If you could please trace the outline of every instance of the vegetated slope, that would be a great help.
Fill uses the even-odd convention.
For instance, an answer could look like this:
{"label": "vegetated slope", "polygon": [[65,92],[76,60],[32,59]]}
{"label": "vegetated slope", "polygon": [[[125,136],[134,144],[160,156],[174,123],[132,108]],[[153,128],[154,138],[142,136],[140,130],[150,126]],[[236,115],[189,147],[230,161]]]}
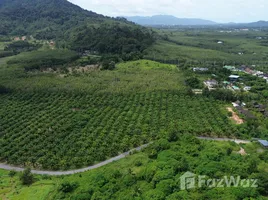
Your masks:
{"label": "vegetated slope", "polygon": [[0,0],[0,35],[11,35],[15,36],[32,35],[34,38],[42,40],[55,40],[57,47],[71,48],[77,50],[93,50],[102,53],[107,53],[120,54],[132,52],[140,53],[148,46],[154,42],[153,32],[143,27],[134,24],[123,19],[116,19],[103,16],[90,11],[85,10],[65,0]]}
{"label": "vegetated slope", "polygon": [[105,20],[105,17],[97,14],[93,12],[84,10],[80,7],[76,6],[65,0],[0,0],[0,13],[1,25],[0,34],[12,34],[16,35],[31,34],[35,33],[35,34],[39,39],[43,38],[43,33],[45,38],[50,39],[55,38],[56,35],[60,33],[61,30],[66,30],[74,27],[71,26],[80,24],[85,21],[89,21],[93,23],[97,23]]}

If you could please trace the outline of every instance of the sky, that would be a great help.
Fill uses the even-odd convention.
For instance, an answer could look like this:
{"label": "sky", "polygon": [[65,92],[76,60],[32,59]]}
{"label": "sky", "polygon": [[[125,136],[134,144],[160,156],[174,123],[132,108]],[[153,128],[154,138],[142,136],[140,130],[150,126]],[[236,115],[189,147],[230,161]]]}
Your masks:
{"label": "sky", "polygon": [[116,17],[117,16],[140,16],[165,15],[172,15],[181,18],[199,18],[211,20],[222,23],[233,22],[251,22],[255,21],[264,20],[268,21],[268,0],[68,0],[71,2],[85,9],[93,11],[103,15]]}

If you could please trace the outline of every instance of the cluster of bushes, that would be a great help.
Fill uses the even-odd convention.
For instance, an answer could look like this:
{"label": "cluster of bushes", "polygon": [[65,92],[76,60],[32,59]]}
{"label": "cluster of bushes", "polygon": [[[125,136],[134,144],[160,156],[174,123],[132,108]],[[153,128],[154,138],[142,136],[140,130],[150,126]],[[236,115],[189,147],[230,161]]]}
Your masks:
{"label": "cluster of bushes", "polygon": [[14,55],[14,52],[12,51],[1,51],[0,49],[0,58],[6,57]]}
{"label": "cluster of bushes", "polygon": [[0,85],[0,94],[4,94],[10,92],[10,90],[4,86],[2,85]]}
{"label": "cluster of bushes", "polygon": [[27,51],[31,51],[36,50],[42,46],[39,44],[33,44],[26,41],[17,41],[12,43],[11,43],[7,45],[4,49],[6,51],[13,52],[15,54]]}

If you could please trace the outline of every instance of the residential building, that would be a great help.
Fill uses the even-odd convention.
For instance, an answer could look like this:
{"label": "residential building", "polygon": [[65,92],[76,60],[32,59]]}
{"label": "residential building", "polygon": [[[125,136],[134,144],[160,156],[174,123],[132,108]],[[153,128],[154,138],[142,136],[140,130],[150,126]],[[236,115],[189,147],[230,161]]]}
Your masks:
{"label": "residential building", "polygon": [[231,82],[235,82],[239,80],[240,77],[236,75],[233,75],[229,76],[229,78]]}
{"label": "residential building", "polygon": [[236,71],[236,67],[232,66],[224,66],[223,68],[233,71]]}
{"label": "residential building", "polygon": [[218,82],[215,80],[214,79],[210,80],[204,81],[204,84],[210,89],[212,89],[218,86]]}

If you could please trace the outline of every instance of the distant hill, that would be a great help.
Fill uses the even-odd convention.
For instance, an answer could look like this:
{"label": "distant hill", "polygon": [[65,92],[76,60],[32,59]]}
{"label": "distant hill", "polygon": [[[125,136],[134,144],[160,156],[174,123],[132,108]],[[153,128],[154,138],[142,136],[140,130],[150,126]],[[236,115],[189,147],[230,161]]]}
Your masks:
{"label": "distant hill", "polygon": [[156,16],[148,17],[135,16],[133,17],[124,17],[128,20],[141,25],[171,25],[169,26],[176,25],[214,25],[218,23],[212,21],[200,19],[188,18],[179,18],[169,15],[154,15]]}
{"label": "distant hill", "polygon": [[219,24],[219,26],[234,28],[263,28],[261,27],[266,28],[268,27],[268,21],[256,21],[258,22],[244,23],[234,23],[232,22],[224,24]]}
{"label": "distant hill", "polygon": [[0,35],[9,36],[28,36],[32,35],[34,38],[42,40],[54,40],[58,46],[79,51],[88,50],[96,51],[103,53],[123,54],[127,57],[132,54],[130,57],[136,57],[146,48],[154,42],[152,31],[121,18],[112,18],[103,16],[93,12],[85,10],[65,0],[0,0]]}
{"label": "distant hill", "polygon": [[268,21],[259,21],[255,22],[249,23],[247,25],[250,27],[268,27]]}

